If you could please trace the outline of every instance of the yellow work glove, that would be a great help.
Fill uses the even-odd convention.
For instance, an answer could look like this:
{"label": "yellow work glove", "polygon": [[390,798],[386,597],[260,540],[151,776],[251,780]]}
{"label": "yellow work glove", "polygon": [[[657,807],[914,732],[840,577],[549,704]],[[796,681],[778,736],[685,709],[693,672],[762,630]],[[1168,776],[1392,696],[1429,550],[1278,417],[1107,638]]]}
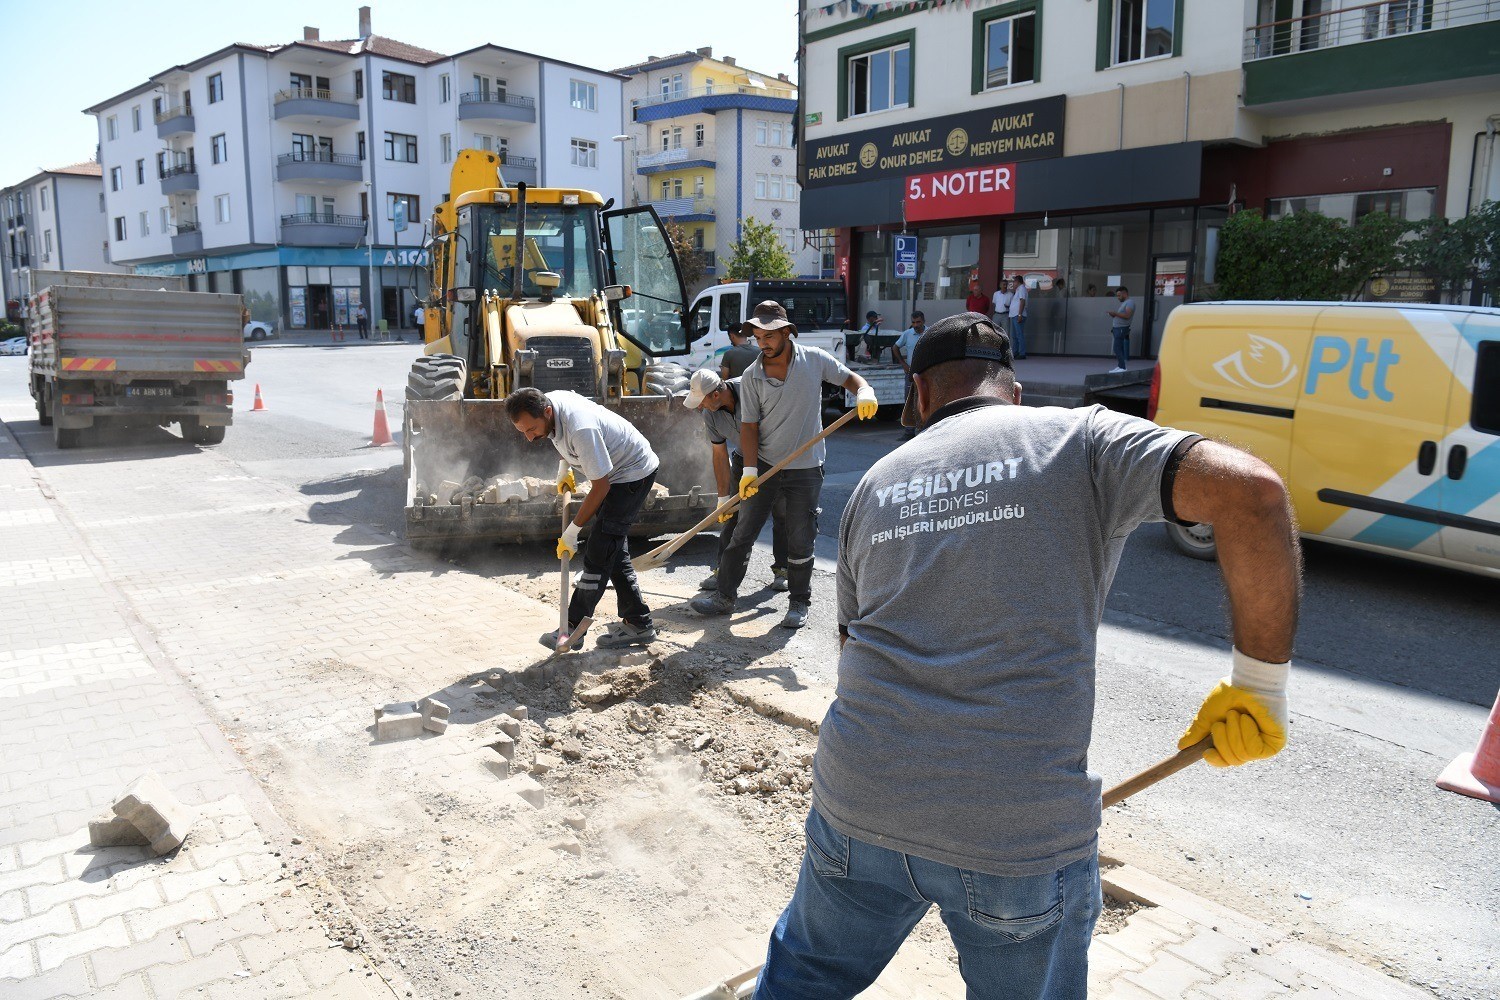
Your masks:
{"label": "yellow work glove", "polygon": [[856,395],[856,408],[858,419],[867,420],[875,417],[878,407],[875,391],[872,387],[866,385],[859,389]]}
{"label": "yellow work glove", "polygon": [[556,485],[558,494],[577,492],[577,486],[575,477],[573,472],[570,467],[566,472],[560,472]]}
{"label": "yellow work glove", "polygon": [[1204,754],[1204,761],[1215,767],[1239,766],[1252,760],[1269,758],[1281,750],[1287,743],[1288,713],[1286,690],[1290,663],[1270,663],[1258,660],[1234,648],[1232,672],[1209,693],[1192,723],[1179,741],[1179,749],[1184,749],[1212,734],[1214,746]]}
{"label": "yellow work glove", "polygon": [[758,469],[754,467],[745,467],[739,484],[738,493],[741,500],[747,500],[758,492],[758,488],[751,485],[758,477]]}
{"label": "yellow work glove", "polygon": [[[727,523],[734,518],[737,512],[735,509],[729,511],[720,513],[717,517],[717,522],[721,524]],[[721,508],[732,499],[732,497],[718,496],[717,508]]]}
{"label": "yellow work glove", "polygon": [[580,528],[576,523],[570,523],[558,540],[556,552],[558,559],[571,558],[577,554]]}

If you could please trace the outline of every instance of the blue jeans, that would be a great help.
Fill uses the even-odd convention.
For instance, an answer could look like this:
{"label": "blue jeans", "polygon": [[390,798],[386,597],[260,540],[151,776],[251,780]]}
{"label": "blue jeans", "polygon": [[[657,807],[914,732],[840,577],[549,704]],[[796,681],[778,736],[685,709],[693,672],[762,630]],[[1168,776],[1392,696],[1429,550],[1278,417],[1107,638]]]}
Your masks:
{"label": "blue jeans", "polygon": [[1044,875],[1004,877],[961,869],[872,845],[840,834],[814,808],[805,823],[806,847],[794,896],[774,927],[754,1000],[831,1000],[854,997],[873,983],[929,907],[936,903],[956,947],[969,1000],[1057,1000],[1087,997],[1087,951],[1102,902],[1096,854]]}
{"label": "blue jeans", "polygon": [[1012,316],[1010,320],[1010,328],[1013,357],[1024,358],[1026,354],[1025,327],[1027,320],[1025,316]]}
{"label": "blue jeans", "polygon": [[1118,367],[1124,368],[1128,367],[1130,340],[1130,328],[1112,327],[1113,347]]}

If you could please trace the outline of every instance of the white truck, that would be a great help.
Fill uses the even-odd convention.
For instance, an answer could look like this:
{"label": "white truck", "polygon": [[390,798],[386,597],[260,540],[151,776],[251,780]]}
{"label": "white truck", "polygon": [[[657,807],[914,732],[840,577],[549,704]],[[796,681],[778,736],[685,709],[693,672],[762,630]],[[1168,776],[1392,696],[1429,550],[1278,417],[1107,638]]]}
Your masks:
{"label": "white truck", "polygon": [[28,330],[30,345],[29,386],[41,425],[52,426],[58,448],[78,447],[86,431],[106,422],[153,425],[179,424],[185,439],[198,444],[220,444],[233,417],[229,381],[243,379],[250,356],[243,346],[243,299],[237,294],[184,291],[181,278],[69,271],[33,272],[36,292],[30,299]]}

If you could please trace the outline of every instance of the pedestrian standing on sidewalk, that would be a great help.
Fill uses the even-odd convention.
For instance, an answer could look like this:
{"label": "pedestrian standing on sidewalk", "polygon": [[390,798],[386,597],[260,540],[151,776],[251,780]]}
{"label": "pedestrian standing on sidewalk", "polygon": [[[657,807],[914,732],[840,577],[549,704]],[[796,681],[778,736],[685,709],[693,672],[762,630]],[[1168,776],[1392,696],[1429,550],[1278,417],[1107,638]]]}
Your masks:
{"label": "pedestrian standing on sidewalk", "polygon": [[1086,769],[1094,704],[1097,631],[1123,545],[1138,524],[1168,519],[1213,524],[1235,637],[1229,676],[1210,692],[1179,745],[1213,735],[1207,763],[1226,767],[1272,756],[1287,742],[1286,684],[1299,600],[1300,557],[1285,487],[1270,466],[1237,449],[1096,406],[1071,410],[1023,407],[1005,334],[979,314],[960,314],[934,323],[913,351],[914,385],[904,423],[922,417],[925,432],[873,465],[852,493],[841,524],[837,586],[841,649],[836,694],[819,730],[805,852],[792,900],[773,928],[756,998],[852,998],[873,982],[929,907],[937,904],[955,945],[970,998],[1084,1000],[1090,935],[1101,910],[1098,851],[1102,782]]}
{"label": "pedestrian standing on sidewalk", "polygon": [[728,332],[731,345],[724,354],[720,368],[720,378],[726,380],[739,378],[748,367],[761,355],[751,337],[745,330],[743,324],[736,324],[730,328]]}
{"label": "pedestrian standing on sidewalk", "polygon": [[822,486],[825,445],[820,441],[761,487],[751,487],[761,470],[779,463],[822,430],[822,386],[825,381],[855,393],[859,419],[872,419],[878,409],[873,388],[831,355],[819,349],[793,343],[794,330],[781,303],[769,299],[757,305],[750,321],[762,356],[742,375],[739,400],[741,452],[745,460],[738,488],[742,501],[740,517],[720,563],[716,592],[692,600],[690,607],[701,615],[731,614],[755,542],[779,497],[784,498],[789,582],[789,608],[781,626],[800,629],[809,612],[818,501]]}
{"label": "pedestrian standing on sidewalk", "polygon": [[360,339],[369,339],[369,333],[368,312],[362,303],[356,307],[355,314],[358,332]]}
{"label": "pedestrian standing on sidewalk", "polygon": [[[909,396],[912,386],[912,370],[910,366],[910,359],[916,343],[925,329],[925,313],[918,310],[912,313],[912,326],[902,333],[893,348],[893,354],[905,373],[905,391]],[[901,439],[908,440],[916,435],[918,427],[905,427]],[[978,313],[982,315],[983,304]]]}
{"label": "pedestrian standing on sidewalk", "polygon": [[992,298],[991,307],[991,316],[996,326],[1005,331],[1009,331],[1009,323],[1010,307],[1013,296],[1013,291],[1009,279],[1002,276]]}
{"label": "pedestrian standing on sidewalk", "polygon": [[978,282],[971,282],[969,294],[966,298],[966,311],[972,312],[985,313],[990,305],[991,298],[983,293]]}
{"label": "pedestrian standing on sidewalk", "polygon": [[[743,456],[741,452],[739,406],[740,382],[739,378],[723,379],[711,370],[703,369],[692,375],[684,406],[701,411],[712,453],[713,469],[718,491],[718,507],[733,497],[744,468]],[[772,512],[773,535],[772,590],[785,592],[788,588],[785,497],[779,497]],[[737,510],[717,517],[721,527],[719,531],[718,560],[714,570],[699,584],[699,591],[717,590],[718,570],[738,519]]]}
{"label": "pedestrian standing on sidewalk", "polygon": [[1017,273],[1013,279],[1014,288],[1009,305],[1010,335],[1014,359],[1025,359],[1027,355],[1025,333],[1026,324],[1029,317],[1029,290],[1023,275]]}
{"label": "pedestrian standing on sidewalk", "polygon": [[1135,307],[1126,287],[1122,285],[1116,289],[1115,295],[1119,305],[1115,310],[1105,310],[1111,318],[1112,343],[1117,366],[1109,373],[1122,373],[1128,371],[1128,364],[1131,328]]}
{"label": "pedestrian standing on sidewalk", "polygon": [[[599,515],[583,548],[583,566],[568,608],[569,633],[584,619],[593,616],[607,582],[614,585],[621,622],[611,626],[597,642],[600,647],[612,648],[647,644],[657,638],[650,610],[642,597],[628,549],[627,537],[653,485],[659,461],[642,432],[616,412],[566,389],[545,393],[531,386],[514,391],[504,400],[507,416],[529,442],[548,438],[561,457],[557,483],[558,494],[577,491],[576,467],[591,484],[578,512],[559,539],[556,550],[558,559],[578,554],[580,529]],[[566,635],[554,631],[541,636],[541,643],[553,650]]]}

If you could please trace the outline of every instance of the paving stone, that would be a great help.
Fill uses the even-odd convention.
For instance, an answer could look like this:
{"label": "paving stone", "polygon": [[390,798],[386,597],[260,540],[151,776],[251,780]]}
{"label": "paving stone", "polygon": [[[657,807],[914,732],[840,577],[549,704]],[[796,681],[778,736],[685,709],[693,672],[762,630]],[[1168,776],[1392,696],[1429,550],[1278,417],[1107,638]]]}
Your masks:
{"label": "paving stone", "polygon": [[484,747],[508,761],[513,761],[515,753],[515,741],[510,737],[502,734],[485,742]]}
{"label": "paving stone", "polygon": [[122,915],[136,909],[143,909],[160,904],[163,900],[155,880],[142,882],[130,888],[109,892],[103,895],[80,898],[74,901],[72,905],[80,927],[86,929],[101,923],[108,918]]}
{"label": "paving stone", "polygon": [[127,946],[130,941],[123,919],[117,916],[108,919],[91,928],[69,934],[39,938],[36,943],[39,967],[44,971],[57,968],[69,960],[97,950]]}
{"label": "paving stone", "polygon": [[515,719],[523,722],[529,718],[529,711],[527,707],[523,705],[517,705],[505,713]]}
{"label": "paving stone", "polygon": [[73,915],[67,906],[57,906],[47,911],[17,922],[0,925],[0,951],[9,949],[16,945],[35,940],[45,936],[71,933],[77,929]]}
{"label": "paving stone", "polygon": [[231,946],[225,945],[206,956],[167,966],[158,966],[147,970],[146,976],[150,986],[158,997],[174,997],[196,991],[199,987],[215,981],[236,978],[235,974],[246,971],[239,957]]}
{"label": "paving stone", "polygon": [[152,966],[176,963],[189,958],[190,954],[177,929],[173,928],[162,932],[152,938],[125,948],[105,949],[91,953],[89,959],[97,983],[101,986],[109,986]]}
{"label": "paving stone", "polygon": [[1230,960],[1246,951],[1245,945],[1229,937],[1200,926],[1192,935],[1182,942],[1169,945],[1166,951],[1210,972],[1221,973],[1225,971]]}
{"label": "paving stone", "polygon": [[520,720],[507,716],[503,716],[499,721],[500,731],[513,740],[519,739],[521,730]]}
{"label": "paving stone", "polygon": [[128,820],[109,812],[97,817],[89,822],[89,842],[94,847],[139,846],[151,845],[151,840],[144,835]]}
{"label": "paving stone", "polygon": [[22,979],[35,975],[36,965],[30,942],[18,944],[0,951],[0,980],[13,979]]}
{"label": "paving stone", "polygon": [[196,810],[178,800],[154,773],[148,773],[137,780],[112,807],[116,815],[126,820],[148,838],[152,850],[158,855],[165,855],[181,846],[197,818]]}
{"label": "paving stone", "polygon": [[1185,960],[1166,952],[1158,953],[1149,966],[1139,971],[1127,973],[1121,978],[1125,981],[1134,983],[1162,997],[1179,997],[1195,987],[1209,983],[1215,978],[1212,974]]}
{"label": "paving stone", "polygon": [[84,997],[93,995],[93,986],[89,983],[87,965],[83,959],[76,958],[71,961],[61,961],[50,967],[44,966],[44,971],[40,974],[15,983],[6,982],[0,989],[0,994],[7,1000],[39,1000],[63,997]]}
{"label": "paving stone", "polygon": [[395,703],[375,709],[375,737],[377,741],[412,738],[420,735],[423,730],[423,717],[415,703]]}
{"label": "paving stone", "polygon": [[175,929],[184,925],[217,918],[212,898],[208,893],[200,892],[185,899],[149,910],[130,913],[125,916],[125,921],[133,939],[139,941],[154,937],[162,931],[170,928]]}
{"label": "paving stone", "polygon": [[520,774],[509,779],[506,783],[508,789],[532,806],[539,809],[543,807],[545,799],[545,793],[543,787],[527,774]]}

